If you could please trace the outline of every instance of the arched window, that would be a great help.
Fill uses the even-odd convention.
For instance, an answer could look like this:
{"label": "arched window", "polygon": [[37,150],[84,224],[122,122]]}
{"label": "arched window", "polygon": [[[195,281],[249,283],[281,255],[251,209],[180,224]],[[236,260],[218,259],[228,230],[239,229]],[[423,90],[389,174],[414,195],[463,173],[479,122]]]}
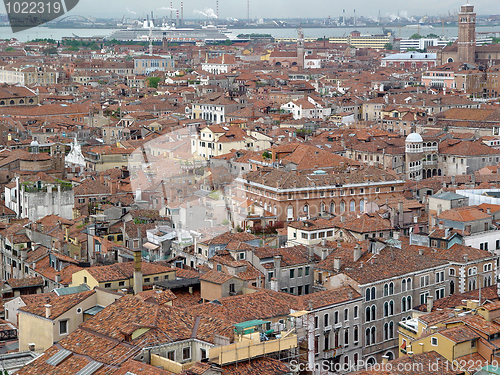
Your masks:
{"label": "arched window", "polygon": [[402,286],[401,288],[402,292],[406,291],[406,279],[403,279],[402,282]]}
{"label": "arched window", "polygon": [[371,310],[371,320],[376,320],[376,306],[374,305],[372,305]]}
{"label": "arched window", "polygon": [[384,331],[383,329],[384,335],[384,340],[388,340],[389,336],[389,328],[388,323],[385,323],[384,326]]}
{"label": "arched window", "polygon": [[305,214],[309,214],[309,207],[306,203],[306,205],[304,205],[303,210]]}
{"label": "arched window", "polygon": [[14,100],[10,100],[10,103],[9,101],[10,105],[14,105],[15,104]]}
{"label": "arched window", "polygon": [[0,101],[0,105],[5,105],[5,101],[1,100],[3,101]]}
{"label": "arched window", "polygon": [[373,301],[376,297],[376,291],[375,287],[372,287],[371,290],[371,298]]}
{"label": "arched window", "polygon": [[411,290],[412,288],[412,284],[411,286],[412,281],[411,278],[407,278],[407,284],[406,282],[407,286],[407,290]]}
{"label": "arched window", "polygon": [[385,355],[388,359],[390,361],[394,359],[394,354],[390,351],[388,351]]}
{"label": "arched window", "polygon": [[366,301],[370,301],[371,297],[371,293],[370,288],[367,288],[365,292],[365,299]]}
{"label": "arched window", "polygon": [[385,302],[384,305],[384,317],[387,317],[389,313],[389,307],[388,302]]}
{"label": "arched window", "polygon": [[330,204],[330,213],[335,213],[335,204],[336,203],[332,202]]}
{"label": "arched window", "polygon": [[19,104],[24,104],[24,100],[22,99],[20,99]]}
{"label": "arched window", "polygon": [[385,284],[384,287],[384,296],[387,296],[389,293],[389,289],[388,284]]}
{"label": "arched window", "polygon": [[389,284],[389,295],[395,294],[394,293],[394,284],[395,283],[391,282]]}
{"label": "arched window", "polygon": [[356,207],[355,201],[353,200],[351,200],[349,206],[349,210],[352,212],[354,212],[356,208],[355,205]]}
{"label": "arched window", "polygon": [[365,201],[362,199],[360,202],[360,212],[364,212],[365,210]]}
{"label": "arched window", "polygon": [[370,328],[366,328],[365,335],[365,345],[367,345],[367,346],[371,344],[370,339],[371,337],[370,332]]}
{"label": "arched window", "polygon": [[372,327],[371,330],[371,343],[374,344],[376,343],[376,331],[375,327]]}
{"label": "arched window", "polygon": [[450,282],[450,295],[454,294],[455,289],[454,282],[452,279]]}
{"label": "arched window", "polygon": [[321,201],[320,208],[320,212],[323,213],[325,212],[325,204],[322,202]]}
{"label": "arched window", "polygon": [[345,212],[345,203],[346,202],[342,201],[340,203],[340,212]]}
{"label": "arched window", "polygon": [[401,311],[404,312],[406,311],[406,297],[403,297],[401,301]]}
{"label": "arched window", "polygon": [[33,99],[29,99],[29,103],[31,104],[35,101]]}
{"label": "arched window", "polygon": [[407,298],[407,310],[413,309],[412,308],[412,298],[413,297],[409,296]]}
{"label": "arched window", "polygon": [[353,338],[355,343],[359,341],[359,339],[358,326],[354,326]]}
{"label": "arched window", "polygon": [[370,320],[370,307],[366,307],[365,316],[365,322],[369,322]]}
{"label": "arched window", "polygon": [[389,314],[390,316],[394,315],[394,301],[391,300],[389,303]]}

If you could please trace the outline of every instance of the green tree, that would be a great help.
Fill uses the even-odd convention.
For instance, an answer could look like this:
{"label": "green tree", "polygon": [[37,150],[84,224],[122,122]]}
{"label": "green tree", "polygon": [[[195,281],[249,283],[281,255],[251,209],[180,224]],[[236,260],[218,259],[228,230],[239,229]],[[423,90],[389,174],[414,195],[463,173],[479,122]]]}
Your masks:
{"label": "green tree", "polygon": [[263,158],[266,159],[270,159],[272,158],[272,154],[268,151],[264,151],[262,155]]}
{"label": "green tree", "polygon": [[15,50],[13,47],[8,47],[4,50],[7,52],[11,52]]}
{"label": "green tree", "polygon": [[427,38],[439,38],[439,36],[433,33],[431,33],[427,35]]}
{"label": "green tree", "polygon": [[157,88],[159,83],[161,80],[161,78],[159,77],[149,77],[147,78],[148,84],[148,86],[153,88]]}
{"label": "green tree", "polygon": [[233,44],[231,40],[228,39],[223,43],[227,46],[231,46]]}
{"label": "green tree", "polygon": [[43,50],[43,54],[48,56],[49,55],[57,54],[57,48],[55,47],[48,47]]}
{"label": "green tree", "polygon": [[393,49],[393,45],[391,43],[387,43],[384,45],[384,49],[388,50],[392,50]]}
{"label": "green tree", "polygon": [[410,39],[421,39],[422,37],[420,34],[416,33],[414,34],[411,36],[410,35]]}

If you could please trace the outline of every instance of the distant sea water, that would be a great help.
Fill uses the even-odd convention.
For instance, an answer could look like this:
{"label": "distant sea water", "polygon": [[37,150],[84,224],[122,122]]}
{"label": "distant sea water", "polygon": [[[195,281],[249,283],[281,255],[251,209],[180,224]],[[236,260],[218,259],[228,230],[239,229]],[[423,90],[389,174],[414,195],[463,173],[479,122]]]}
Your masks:
{"label": "distant sea water", "polygon": [[[38,27],[13,34],[10,27],[0,27],[0,39],[16,38],[22,42],[38,38],[51,38],[56,40],[60,40],[64,37],[68,37],[77,36],[82,37],[105,36],[111,33],[113,29],[82,28],[68,29],[63,29]],[[380,27],[358,27],[351,26],[347,27],[325,28],[303,28],[305,38],[338,37],[346,36],[352,31],[357,30],[364,34],[382,34],[384,28]],[[261,29],[249,28],[247,29],[230,29],[236,34],[270,34],[276,38],[293,38],[297,36],[297,29],[289,28],[263,28]],[[425,36],[432,33],[441,36],[443,33],[443,29],[439,27],[421,26],[414,25],[403,27],[387,27],[394,32],[395,37],[406,38],[420,31],[421,35]],[[479,26],[475,28],[479,32],[500,32],[500,26]],[[457,37],[458,33],[457,27],[444,27],[444,36],[447,37]]]}

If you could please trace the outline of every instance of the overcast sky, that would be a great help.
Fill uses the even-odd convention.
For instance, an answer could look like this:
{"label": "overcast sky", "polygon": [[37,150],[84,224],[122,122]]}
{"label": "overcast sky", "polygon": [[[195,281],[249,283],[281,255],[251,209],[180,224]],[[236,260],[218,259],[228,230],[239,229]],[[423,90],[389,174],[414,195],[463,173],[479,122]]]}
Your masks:
{"label": "overcast sky", "polygon": [[[467,1],[440,0],[442,1],[430,0],[409,1],[405,0],[386,0],[382,1],[364,0],[339,1],[321,0],[250,0],[250,18],[326,18],[330,15],[333,19],[340,16],[344,8],[347,16],[352,16],[355,8],[358,16],[377,17],[379,12],[383,16],[388,16],[392,14],[409,15],[439,15],[451,13],[458,10]],[[161,10],[162,7],[170,9],[170,1],[146,0],[80,0],[80,2],[71,14],[77,14],[97,16],[112,16],[121,17],[125,15],[135,18],[152,11],[160,15],[170,16],[170,10]],[[247,0],[219,0],[219,12],[220,18],[225,19],[231,17],[238,19],[246,18],[247,12]],[[216,0],[184,0],[184,18],[207,18],[198,12],[206,13],[215,12],[216,8]],[[472,2],[478,14],[500,14],[500,0],[477,0]],[[171,3],[175,9],[180,9],[180,1],[176,0]]]}

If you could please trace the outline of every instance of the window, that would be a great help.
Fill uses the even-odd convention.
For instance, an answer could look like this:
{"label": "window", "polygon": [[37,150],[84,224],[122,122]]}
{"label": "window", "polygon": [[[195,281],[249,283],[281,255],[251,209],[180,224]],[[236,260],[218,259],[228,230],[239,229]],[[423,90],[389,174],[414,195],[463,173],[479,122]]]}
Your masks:
{"label": "window", "polygon": [[324,317],[324,327],[330,326],[329,325],[329,314],[325,314]]}
{"label": "window", "polygon": [[436,300],[442,298],[444,298],[445,290],[444,288],[440,288],[435,291],[435,298]]}
{"label": "window", "polygon": [[59,334],[62,335],[68,334],[68,320],[61,320],[59,323]]}
{"label": "window", "polygon": [[298,277],[301,277],[302,275],[303,268],[302,270],[302,268],[298,268]]}
{"label": "window", "polygon": [[268,272],[268,281],[270,282],[271,280],[274,276],[273,272],[271,271],[272,272]]}
{"label": "window", "polygon": [[310,267],[308,266],[306,266],[305,269],[305,276],[309,276],[310,271]]}
{"label": "window", "polygon": [[111,288],[111,283],[105,283],[105,288]]}
{"label": "window", "polygon": [[294,271],[295,271],[294,269],[290,269],[289,271],[289,275],[290,279],[293,279],[294,277]]}
{"label": "window", "polygon": [[245,258],[245,252],[240,252],[239,255],[239,260],[244,260]]}
{"label": "window", "polygon": [[421,276],[420,279],[420,287],[424,287],[429,285],[429,275],[424,275],[426,276]]}
{"label": "window", "polygon": [[120,287],[125,285],[125,282],[123,281],[119,281],[119,285]]}
{"label": "window", "polygon": [[236,284],[232,283],[230,284],[229,285],[229,292],[231,293],[235,293],[235,285]]}
{"label": "window", "polygon": [[436,337],[432,337],[431,340],[431,345],[433,346],[437,346],[438,344],[438,339]]}
{"label": "window", "polygon": [[344,331],[344,346],[348,346],[349,344],[349,330],[347,327]]}
{"label": "window", "polygon": [[346,307],[346,309],[344,309],[344,321],[348,321],[349,319],[349,311]]}
{"label": "window", "polygon": [[150,278],[148,277],[149,278],[144,278],[144,282],[147,283],[151,282],[150,281]]}
{"label": "window", "polygon": [[359,310],[358,306],[354,306],[354,315],[353,313],[354,318],[358,318],[359,314]]}
{"label": "window", "polygon": [[221,272],[222,270],[222,268],[220,264],[219,263],[216,267],[217,271]]}
{"label": "window", "polygon": [[318,327],[318,323],[319,325],[318,320],[319,322],[318,316],[315,316],[314,319],[315,329],[319,328]]}
{"label": "window", "polygon": [[83,278],[84,283],[87,284],[87,278],[85,275]]}
{"label": "window", "polygon": [[441,271],[436,273],[436,283],[439,283],[444,281],[444,271]]}
{"label": "window", "polygon": [[184,348],[183,349],[183,360],[187,360],[191,359],[191,349],[190,347],[186,347]]}
{"label": "window", "polygon": [[427,302],[427,297],[429,296],[429,292],[424,292],[426,293],[421,293],[420,296],[420,304],[426,304]]}
{"label": "window", "polygon": [[207,354],[206,349],[201,348],[200,351],[201,355],[201,359],[205,359],[207,358]]}
{"label": "window", "polygon": [[171,350],[173,351],[168,351],[167,354],[167,358],[172,361],[175,361],[175,350]]}
{"label": "window", "polygon": [[454,276],[455,274],[455,269],[454,268],[450,268],[449,270],[449,274],[450,276]]}

